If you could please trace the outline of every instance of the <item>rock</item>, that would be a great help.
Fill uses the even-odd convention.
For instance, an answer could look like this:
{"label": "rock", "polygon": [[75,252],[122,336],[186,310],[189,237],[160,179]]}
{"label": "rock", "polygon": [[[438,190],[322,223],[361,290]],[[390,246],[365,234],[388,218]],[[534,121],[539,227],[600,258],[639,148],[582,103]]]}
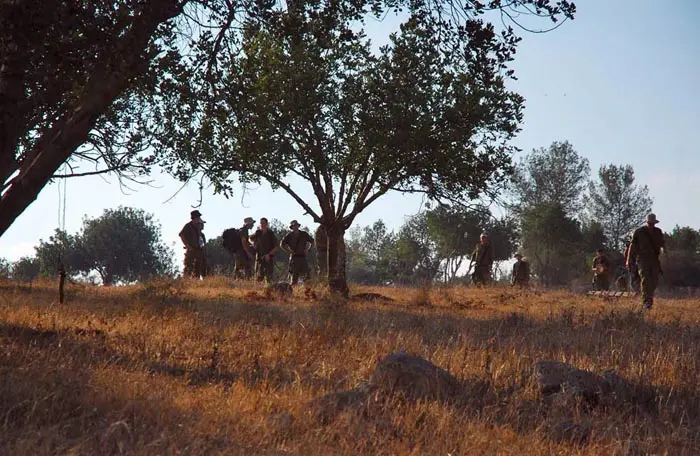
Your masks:
{"label": "rock", "polygon": [[387,356],[379,362],[369,381],[369,388],[379,393],[389,395],[401,394],[409,399],[429,399],[444,400],[452,397],[461,390],[460,382],[447,371],[420,357],[399,353],[395,353]]}
{"label": "rock", "polygon": [[368,293],[360,293],[353,295],[351,299],[354,300],[374,301],[389,302],[394,302],[394,299],[391,298],[378,293],[366,292]]}
{"label": "rock", "polygon": [[366,389],[362,388],[352,390],[329,393],[314,399],[307,404],[306,412],[311,415],[314,420],[324,424],[330,424],[340,412],[349,408],[360,408],[368,397],[368,393]]}
{"label": "rock", "polygon": [[545,397],[550,397],[555,394],[559,396],[563,394],[572,398],[581,397],[591,404],[597,404],[601,396],[606,390],[606,384],[605,380],[602,376],[592,372],[575,368],[563,362],[547,360],[537,361],[534,367],[534,375],[538,385],[540,393]]}
{"label": "rock", "polygon": [[585,444],[590,436],[592,428],[592,425],[588,422],[577,423],[569,419],[564,419],[555,423],[548,427],[547,432],[550,438],[555,441],[571,443],[575,445],[581,445]]}

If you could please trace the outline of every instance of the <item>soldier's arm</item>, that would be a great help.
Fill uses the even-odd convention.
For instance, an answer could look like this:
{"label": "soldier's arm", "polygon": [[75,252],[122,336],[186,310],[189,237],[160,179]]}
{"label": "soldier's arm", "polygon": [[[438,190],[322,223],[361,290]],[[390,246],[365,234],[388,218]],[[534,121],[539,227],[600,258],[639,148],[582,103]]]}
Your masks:
{"label": "soldier's arm", "polygon": [[273,247],[271,251],[268,253],[270,256],[272,258],[278,250],[279,248],[278,241],[276,236],[273,232],[272,235],[272,243]]}
{"label": "soldier's arm", "polygon": [[187,240],[186,233],[188,227],[185,225],[181,231],[180,230],[179,236],[183,243],[186,248],[190,248],[193,246],[190,246]]}
{"label": "soldier's arm", "polygon": [[314,243],[314,239],[313,238],[310,234],[306,233],[306,246],[305,250],[307,251],[310,250]]}
{"label": "soldier's arm", "polygon": [[279,244],[280,248],[285,252],[291,255],[292,254],[294,253],[290,246],[289,245],[289,234],[282,239],[282,240]]}

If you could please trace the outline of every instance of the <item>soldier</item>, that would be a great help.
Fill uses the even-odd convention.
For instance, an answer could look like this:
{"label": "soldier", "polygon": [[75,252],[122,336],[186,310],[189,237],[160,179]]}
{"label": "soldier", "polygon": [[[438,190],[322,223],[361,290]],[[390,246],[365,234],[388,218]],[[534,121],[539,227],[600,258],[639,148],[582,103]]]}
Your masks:
{"label": "soldier", "polygon": [[484,285],[491,281],[491,273],[494,260],[494,255],[493,248],[489,242],[487,233],[482,233],[480,237],[480,242],[475,248],[471,256],[471,262],[475,264],[474,272],[472,275],[472,283]]}
{"label": "soldier", "polygon": [[179,235],[186,249],[184,263],[184,275],[198,278],[206,274],[205,265],[204,246],[206,243],[206,238],[202,231],[205,223],[201,218],[201,214],[197,209],[190,213],[191,217],[191,221],[184,225]]}
{"label": "soldier", "polygon": [[625,262],[627,262],[628,255],[630,257],[630,261],[631,265],[628,269],[629,274],[628,283],[630,290],[636,292],[640,291],[640,278],[636,261],[636,256],[630,256],[629,252],[631,244],[631,241],[628,241],[625,249],[624,256]]}
{"label": "soldier", "polygon": [[515,253],[516,262],[513,266],[512,273],[512,278],[511,280],[512,286],[518,286],[521,288],[528,288],[530,279],[530,267],[527,261],[522,259],[522,255],[519,253]]}
{"label": "soldier", "polygon": [[609,290],[610,284],[610,262],[602,248],[597,250],[592,265],[592,270],[594,271],[593,288],[597,290]]}
{"label": "soldier", "polygon": [[273,280],[274,265],[274,256],[278,248],[278,241],[273,231],[269,227],[267,218],[260,218],[260,228],[252,235],[248,238],[253,242],[254,249],[256,253],[256,280],[270,282]]}
{"label": "soldier", "polygon": [[317,271],[319,279],[327,279],[327,260],[328,256],[327,243],[327,238],[326,231],[323,225],[319,225],[315,232],[315,244],[317,252]]}
{"label": "soldier", "polygon": [[653,305],[654,294],[659,282],[659,278],[662,273],[659,255],[663,252],[666,255],[665,246],[665,242],[662,230],[654,226],[659,222],[654,213],[649,213],[646,218],[645,225],[635,230],[633,234],[626,258],[626,267],[631,270],[633,258],[636,258],[637,267],[641,280],[641,290],[643,309],[650,310]]}
{"label": "soldier", "polygon": [[309,277],[309,268],[306,256],[307,252],[314,243],[313,238],[305,231],[299,231],[300,225],[297,220],[293,220],[290,224],[291,231],[283,238],[280,244],[281,248],[290,255],[289,262],[290,284],[295,286],[301,277],[306,281]]}
{"label": "soldier", "polygon": [[249,230],[253,228],[255,221],[252,217],[246,217],[244,220],[244,224],[239,230],[241,241],[242,249],[235,254],[235,275],[239,278],[249,279],[252,277],[253,271],[252,265],[255,259],[255,253],[249,240],[250,237]]}

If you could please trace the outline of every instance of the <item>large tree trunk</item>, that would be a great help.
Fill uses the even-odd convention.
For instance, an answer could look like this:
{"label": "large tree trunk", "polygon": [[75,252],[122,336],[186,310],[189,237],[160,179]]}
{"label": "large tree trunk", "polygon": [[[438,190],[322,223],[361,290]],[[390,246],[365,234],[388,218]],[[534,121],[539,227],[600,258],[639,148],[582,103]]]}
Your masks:
{"label": "large tree trunk", "polygon": [[330,293],[339,294],[346,299],[349,295],[349,291],[346,279],[346,261],[344,237],[344,228],[341,222],[339,221],[329,226],[325,226],[326,230],[328,242],[328,284]]}
{"label": "large tree trunk", "polygon": [[[0,197],[0,238],[17,218],[38,196],[41,191],[60,167],[87,139],[89,132],[93,129],[98,118],[108,110],[110,106],[128,86],[135,76],[146,70],[151,56],[143,57],[154,33],[160,24],[176,16],[181,12],[181,8],[175,0],[150,0],[141,12],[134,14],[135,18],[131,28],[113,49],[106,50],[102,57],[101,67],[86,84],[79,102],[71,108],[37,141],[26,162],[21,164],[18,175],[14,177],[4,193]],[[7,161],[7,155],[13,151],[2,150],[3,156]]]}

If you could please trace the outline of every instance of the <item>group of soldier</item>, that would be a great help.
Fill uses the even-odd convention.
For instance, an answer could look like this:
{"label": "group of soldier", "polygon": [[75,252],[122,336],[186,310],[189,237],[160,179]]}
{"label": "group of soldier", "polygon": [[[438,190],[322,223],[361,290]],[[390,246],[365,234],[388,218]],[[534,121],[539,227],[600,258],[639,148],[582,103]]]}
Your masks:
{"label": "group of soldier", "polygon": [[[295,285],[311,276],[307,256],[310,247],[316,244],[318,258],[325,258],[327,254],[327,240],[322,225],[316,230],[315,239],[308,233],[299,229],[301,224],[295,219],[289,225],[290,230],[279,242],[276,233],[270,228],[268,218],[260,218],[258,228],[251,233],[256,223],[252,217],[246,217],[241,228],[225,230],[222,236],[224,246],[233,257],[234,275],[238,278],[269,282],[273,280],[275,254],[281,249],[289,254],[289,272],[291,285]],[[201,277],[206,275],[206,260],[205,253],[206,237],[203,231],[205,222],[200,211],[195,210],[190,213],[191,220],[185,224],[179,234],[185,248],[184,276]],[[326,261],[317,261],[319,278],[326,275]]]}
{"label": "group of soldier", "polygon": [[[251,234],[256,222],[252,217],[245,217],[242,228],[226,230],[223,235],[224,246],[233,256],[235,277],[249,279],[254,277],[259,281],[272,281],[275,255],[279,248],[289,254],[289,266],[290,284],[294,285],[311,277],[307,257],[308,252],[315,243],[319,259],[327,257],[327,240],[322,225],[316,230],[315,239],[308,233],[299,229],[300,225],[296,219],[289,224],[290,231],[279,241],[266,218],[260,218],[260,227]],[[646,216],[645,224],[634,231],[624,253],[624,263],[633,287],[638,285],[641,290],[642,302],[645,309],[651,309],[661,273],[660,255],[665,248],[663,232],[655,225],[659,222],[655,214],[651,213]],[[183,228],[179,234],[186,249],[184,275],[199,277],[206,274],[204,222],[199,211],[195,210],[190,213],[191,219]],[[479,241],[471,256],[470,268],[475,267],[470,279],[476,286],[490,283],[495,255],[487,233],[482,233]],[[609,290],[612,273],[612,266],[603,249],[598,249],[592,265],[594,276],[594,289]],[[511,274],[511,285],[524,288],[528,287],[530,280],[530,264],[517,252]],[[319,278],[326,275],[326,261],[317,261]],[[616,282],[618,287],[627,289],[627,282],[622,275]]]}
{"label": "group of soldier", "polygon": [[[654,213],[648,213],[644,225],[634,230],[624,252],[624,274],[619,274],[615,284],[622,290],[626,290],[629,283],[633,289],[641,290],[642,305],[645,310],[651,309],[653,305],[655,292],[662,272],[660,257],[662,253],[666,256],[664,236],[662,230],[655,225],[659,222]],[[480,285],[488,283],[491,279],[491,275],[494,259],[494,253],[487,234],[483,233],[478,244],[471,257],[471,264],[475,267],[471,277],[474,284]],[[593,285],[596,290],[609,290],[613,271],[612,264],[603,249],[598,249],[592,265],[594,274]],[[513,266],[511,276],[512,285],[525,288],[529,286],[530,276],[530,269],[529,264],[519,252],[515,256],[516,261]]]}
{"label": "group of soldier", "polygon": [[[615,281],[618,288],[624,290],[630,285],[632,289],[641,291],[643,309],[648,310],[653,306],[655,293],[660,277],[663,273],[660,258],[662,254],[667,255],[664,236],[662,230],[655,225],[659,222],[654,213],[649,213],[643,226],[635,229],[624,251],[624,274],[620,274]],[[602,290],[609,290],[613,271],[611,263],[603,249],[599,249],[592,265],[594,274],[593,284],[595,289]],[[629,277],[629,281],[625,277]]]}

